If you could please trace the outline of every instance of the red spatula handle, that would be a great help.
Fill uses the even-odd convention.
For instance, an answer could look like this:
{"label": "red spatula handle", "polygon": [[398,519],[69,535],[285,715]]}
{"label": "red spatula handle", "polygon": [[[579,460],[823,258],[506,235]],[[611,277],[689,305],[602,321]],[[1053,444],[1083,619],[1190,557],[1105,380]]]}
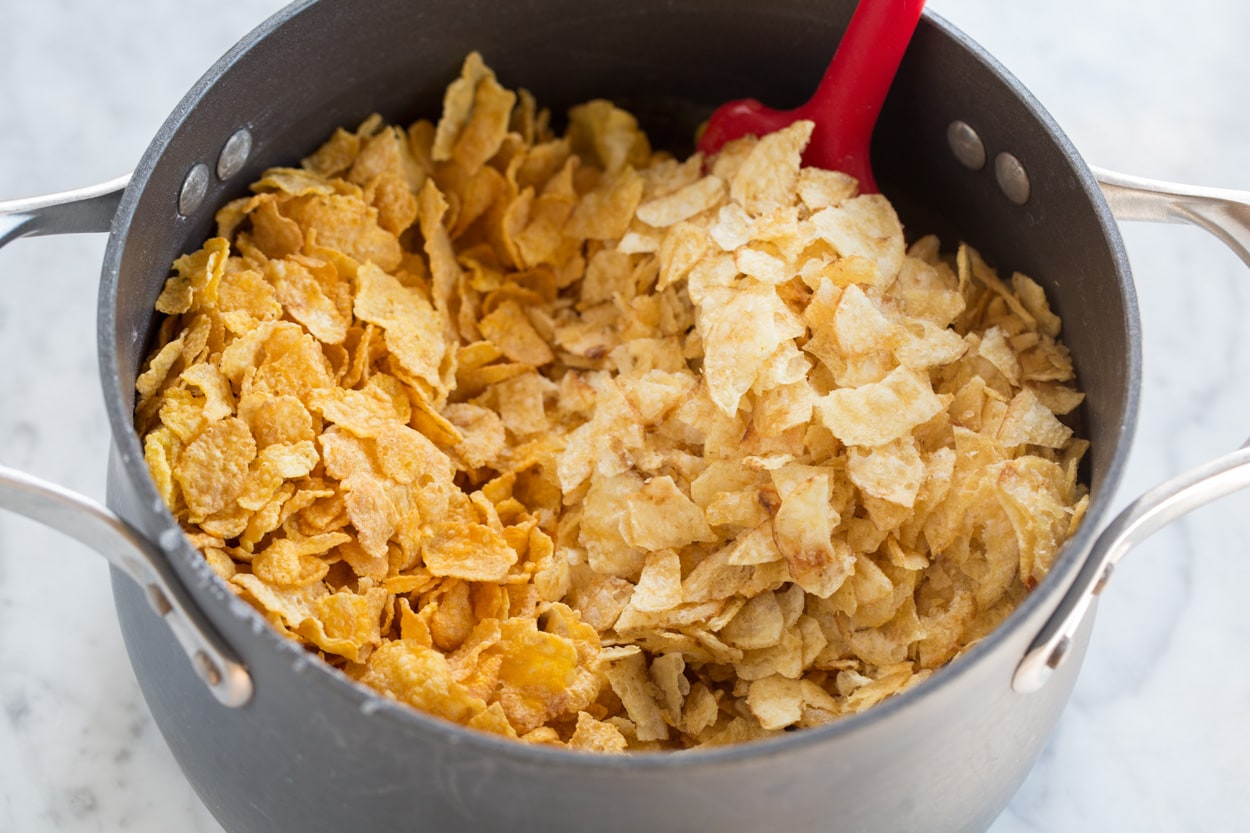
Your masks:
{"label": "red spatula handle", "polygon": [[796,118],[812,119],[817,125],[805,156],[807,164],[852,174],[875,191],[869,158],[869,147],[873,130],[885,98],[923,10],[924,0],[861,0],[835,55],[812,98],[796,112]]}
{"label": "red spatula handle", "polygon": [[845,172],[859,178],[861,192],[877,192],[869,158],[869,146],[876,119],[922,12],[925,0],[861,0],[835,55],[810,101],[793,111],[776,111],[752,99],[730,102],[714,112],[697,146],[706,154],[716,153],[727,142],[748,134],[765,135],[800,119],[812,119],[816,126],[803,160],[807,164]]}

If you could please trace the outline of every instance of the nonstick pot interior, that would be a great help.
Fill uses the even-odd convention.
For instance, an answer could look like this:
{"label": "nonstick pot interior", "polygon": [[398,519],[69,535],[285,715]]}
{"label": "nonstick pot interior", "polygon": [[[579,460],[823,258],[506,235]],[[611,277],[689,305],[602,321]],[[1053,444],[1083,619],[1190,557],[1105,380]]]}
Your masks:
{"label": "nonstick pot interior", "polygon": [[[1089,546],[1123,464],[1135,409],[1138,372],[1136,310],[1117,234],[1080,159],[1032,100],[964,38],[931,16],[922,22],[888,100],[874,143],[874,169],[910,233],[939,232],[948,247],[966,239],[1005,273],[1025,271],[1044,285],[1061,316],[1087,402],[1081,414],[1093,446],[1087,467],[1095,498],[1086,524],[1065,550],[1052,576],[998,632],[924,686],[866,715],[757,746],[699,754],[607,760],[527,748],[477,736],[385,703],[305,657],[230,593],[185,543],[169,547],[173,567],[253,673],[257,696],[244,711],[224,710],[209,696],[136,588],[115,579],[118,610],[131,659],[154,717],[198,793],[228,830],[376,828],[447,829],[760,829],[783,807],[789,830],[825,829],[833,811],[849,829],[971,830],[986,827],[1020,782],[1056,720],[1080,663],[1070,662],[1044,692],[1024,698],[1009,693],[1009,673]],[[173,259],[211,235],[214,210],[272,165],[293,165],[341,125],[354,125],[374,111],[401,123],[440,112],[442,93],[468,51],[479,50],[506,86],[524,86],[558,118],[568,106],[591,97],[608,97],[636,111],[657,145],[688,152],[695,125],[723,100],[753,95],[776,107],[799,104],[819,77],[853,8],[853,2],[648,0],[637,2],[322,2],[287,9],[230,53],[190,92],[145,154],[122,205],[105,260],[99,336],[104,387],[116,444],[109,476],[110,505],[155,540],[173,525],[148,477],[131,423],[134,381],[158,321],[152,310]],[[227,182],[212,178],[204,205],[184,219],[176,208],[183,177],[199,162],[213,169],[226,138],[243,126],[254,136],[248,164]],[[961,166],[945,144],[953,118],[969,122],[985,139],[991,163],[977,172]],[[1012,152],[1029,172],[1033,196],[1021,207],[1006,199],[994,178],[993,157]]]}

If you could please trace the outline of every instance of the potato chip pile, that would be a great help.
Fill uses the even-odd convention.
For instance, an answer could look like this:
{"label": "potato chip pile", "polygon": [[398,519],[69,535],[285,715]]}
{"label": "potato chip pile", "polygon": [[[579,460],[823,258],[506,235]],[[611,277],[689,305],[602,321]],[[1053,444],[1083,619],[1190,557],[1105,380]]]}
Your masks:
{"label": "potato chip pile", "polygon": [[280,630],[352,677],[416,708],[506,737],[589,750],[663,749],[751,740],[860,711],[922,680],[1000,622],[1045,574],[1088,500],[1076,473],[1087,444],[1059,419],[1081,403],[1059,324],[1038,284],[1019,273],[1004,281],[966,245],[944,257],[932,236],[907,244],[891,204],[839,173],[799,166],[811,123],[731,144],[713,159],[656,154],[631,115],[600,99],[571,109],[566,134],[557,138],[530,93],[505,90],[475,53],[446,93],[442,119],[401,129],[372,116],[354,132],[340,129],[298,168],[276,168],[218,214],[218,236],[176,262],[156,308],[168,315],[138,385],[137,421],[151,473],[167,504],[215,571]]}

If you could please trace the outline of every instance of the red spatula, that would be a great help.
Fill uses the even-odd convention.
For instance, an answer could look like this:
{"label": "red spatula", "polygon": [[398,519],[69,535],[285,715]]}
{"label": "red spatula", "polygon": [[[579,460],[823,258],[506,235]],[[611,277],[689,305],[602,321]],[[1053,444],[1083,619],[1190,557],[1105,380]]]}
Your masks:
{"label": "red spatula", "polygon": [[868,156],[871,134],[886,95],[923,10],[924,0],[860,0],[843,38],[815,93],[808,102],[791,111],[772,110],[753,98],[723,104],[712,115],[698,143],[698,149],[708,155],[717,152],[727,142],[748,134],[760,136],[776,131],[799,119],[812,120],[816,126],[803,158],[804,164],[844,172],[858,178],[861,193],[878,193]]}

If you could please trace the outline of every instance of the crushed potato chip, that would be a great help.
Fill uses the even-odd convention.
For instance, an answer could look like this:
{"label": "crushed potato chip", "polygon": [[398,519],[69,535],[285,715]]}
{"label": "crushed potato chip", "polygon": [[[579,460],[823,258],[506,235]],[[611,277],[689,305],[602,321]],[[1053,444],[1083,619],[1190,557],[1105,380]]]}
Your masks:
{"label": "crushed potato chip", "polygon": [[567,135],[556,137],[530,93],[505,89],[477,53],[446,91],[441,119],[400,129],[373,115],[353,131],[340,129],[298,168],[274,168],[218,215],[218,236],[176,262],[155,307],[169,317],[137,382],[136,424],[157,489],[214,572],[279,630],[348,675],[420,710],[511,739],[606,753],[743,742],[852,715],[917,684],[999,623],[1047,573],[1089,502],[1076,471],[1088,443],[1074,436],[1072,414],[1082,401],[1057,317],[1038,282],[1018,273],[1005,282],[967,245],[944,257],[935,237],[907,241],[892,205],[881,195],[860,195],[853,177],[800,166],[811,123],[732,143],[710,160],[656,154],[632,115],[601,99],[572,108]]}

